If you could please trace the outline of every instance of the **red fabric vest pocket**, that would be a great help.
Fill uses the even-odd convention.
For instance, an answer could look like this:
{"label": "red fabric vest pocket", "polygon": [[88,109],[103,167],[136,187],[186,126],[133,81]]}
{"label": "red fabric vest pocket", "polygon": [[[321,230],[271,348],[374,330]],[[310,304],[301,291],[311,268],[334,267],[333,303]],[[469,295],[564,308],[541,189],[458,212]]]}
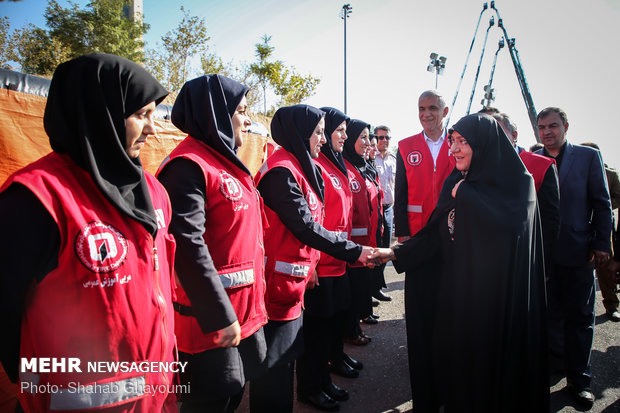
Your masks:
{"label": "red fabric vest pocket", "polygon": [[275,265],[273,273],[273,282],[270,283],[268,288],[269,302],[275,305],[287,308],[291,308],[299,305],[305,292],[307,282],[307,278],[312,268],[312,262],[309,260],[290,259],[283,257],[278,257],[275,261]]}

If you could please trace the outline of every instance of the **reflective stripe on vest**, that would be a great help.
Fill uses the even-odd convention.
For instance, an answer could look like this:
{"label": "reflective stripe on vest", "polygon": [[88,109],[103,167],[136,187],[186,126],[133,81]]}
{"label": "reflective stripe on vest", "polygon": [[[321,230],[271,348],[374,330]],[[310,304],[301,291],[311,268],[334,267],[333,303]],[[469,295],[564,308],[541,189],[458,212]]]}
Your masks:
{"label": "reflective stripe on vest", "polygon": [[407,212],[422,213],[422,205],[408,205],[407,208]]}
{"label": "reflective stripe on vest", "polygon": [[366,227],[363,227],[359,228],[352,228],[351,232],[351,236],[364,236],[368,235],[368,228]]}
{"label": "reflective stripe on vest", "polygon": [[220,279],[224,288],[229,288],[244,285],[250,284],[254,282],[254,268],[244,270],[236,271],[228,273],[219,273]]}
{"label": "reflective stripe on vest", "polygon": [[118,381],[99,384],[94,384],[66,389],[60,389],[56,392],[50,395],[50,410],[80,410],[111,405],[122,401],[139,397],[145,394],[146,381],[145,376],[139,376]]}
{"label": "reflective stripe on vest", "polygon": [[294,276],[302,277],[306,277],[309,273],[310,267],[305,265],[289,263],[281,261],[276,261],[274,270],[277,272]]}
{"label": "reflective stripe on vest", "polygon": [[340,236],[344,238],[348,238],[348,232],[346,231],[330,231],[334,234],[338,236]]}

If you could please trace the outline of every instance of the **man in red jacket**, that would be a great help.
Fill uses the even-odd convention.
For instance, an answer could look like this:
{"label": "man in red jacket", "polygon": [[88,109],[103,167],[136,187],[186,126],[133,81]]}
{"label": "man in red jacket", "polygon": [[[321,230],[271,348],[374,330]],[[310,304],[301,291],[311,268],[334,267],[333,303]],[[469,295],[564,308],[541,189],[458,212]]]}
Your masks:
{"label": "man in red jacket", "polygon": [[[454,157],[450,155],[443,121],[449,110],[441,94],[433,89],[422,93],[418,99],[419,119],[424,131],[416,135],[400,140],[398,147],[396,164],[394,214],[395,234],[401,242],[415,235],[427,222],[436,204],[444,181],[454,168]],[[438,396],[433,385],[433,374],[434,368],[428,355],[432,349],[431,341],[435,309],[437,285],[431,268],[417,268],[406,273],[405,284],[405,306],[407,310],[406,320],[410,375],[413,398],[419,411],[430,411],[438,406]]]}
{"label": "man in red jacket", "polygon": [[395,183],[395,195],[394,212],[395,234],[401,242],[412,236],[424,226],[434,208],[444,180],[454,168],[454,160],[449,153],[443,121],[449,110],[442,96],[436,91],[430,90],[422,93],[418,99],[419,118],[423,128],[422,132],[400,141],[398,146]]}

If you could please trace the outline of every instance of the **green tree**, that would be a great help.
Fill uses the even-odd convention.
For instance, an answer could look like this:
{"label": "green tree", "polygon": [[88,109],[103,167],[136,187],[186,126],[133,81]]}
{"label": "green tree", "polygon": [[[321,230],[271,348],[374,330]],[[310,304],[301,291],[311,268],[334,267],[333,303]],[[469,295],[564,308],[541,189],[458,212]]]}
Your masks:
{"label": "green tree", "polygon": [[281,60],[270,61],[275,48],[270,45],[271,36],[263,35],[261,43],[256,44],[255,54],[258,59],[258,61],[250,65],[250,70],[258,78],[258,83],[262,89],[263,105],[263,113],[267,113],[266,97],[268,88],[272,89],[280,99],[278,106],[284,106],[300,103],[308,97],[313,95],[315,90],[321,80],[310,75],[304,76],[295,72],[294,67],[288,68]]}
{"label": "green tree", "polygon": [[285,68],[277,79],[274,79],[274,83],[273,85],[276,93],[280,98],[279,106],[287,106],[301,103],[302,102],[309,97],[313,95],[316,88],[321,80],[310,75],[304,76],[296,73],[294,68],[289,69]]}
{"label": "green tree", "polygon": [[92,52],[112,53],[140,63],[144,60],[142,49],[144,44],[141,37],[150,27],[139,19],[135,21],[126,16],[126,9],[130,4],[129,0],[93,0],[83,9],[75,3],[70,2],[67,8],[60,6],[56,0],[50,0],[45,12],[47,30],[35,26],[31,24],[15,31],[14,36],[16,47],[16,60],[21,66],[21,70],[27,73],[50,74],[59,63],[65,60]]}
{"label": "green tree", "polygon": [[284,64],[280,61],[269,61],[275,48],[270,45],[271,37],[265,34],[262,38],[262,43],[257,43],[255,46],[255,56],[258,58],[258,62],[251,64],[250,67],[251,72],[255,74],[262,89],[263,107],[263,113],[267,112],[266,104],[267,88],[271,86],[274,80],[279,78]]}
{"label": "green tree", "polygon": [[146,68],[166,87],[170,90],[178,91],[192,72],[190,65],[191,58],[207,51],[210,38],[207,34],[207,30],[205,20],[196,16],[191,16],[182,5],[181,10],[184,15],[178,27],[161,37],[162,43],[161,48],[147,51]]}
{"label": "green tree", "polygon": [[64,61],[68,60],[73,56],[69,47],[64,44],[58,39],[50,37],[46,31],[31,24],[14,31],[12,38],[12,42],[15,55],[13,60],[19,62],[22,72],[33,74],[46,75],[51,75],[57,66]]}
{"label": "green tree", "polygon": [[12,67],[8,63],[13,60],[12,51],[12,46],[10,43],[10,38],[9,33],[10,25],[8,17],[4,16],[0,16],[0,68],[9,69]]}
{"label": "green tree", "polygon": [[223,75],[227,77],[234,78],[235,67],[233,66],[232,62],[227,63],[222,60],[222,58],[213,53],[205,54],[200,56],[201,64],[201,69],[204,74],[219,74]]}

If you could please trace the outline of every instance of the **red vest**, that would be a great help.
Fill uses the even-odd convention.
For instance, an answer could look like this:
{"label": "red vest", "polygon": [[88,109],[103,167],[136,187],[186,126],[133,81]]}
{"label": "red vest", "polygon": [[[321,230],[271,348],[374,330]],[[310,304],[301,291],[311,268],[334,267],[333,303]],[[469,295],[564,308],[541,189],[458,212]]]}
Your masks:
{"label": "red vest", "polygon": [[[170,160],[180,157],[188,159],[196,163],[202,170],[206,185],[205,219],[207,228],[203,236],[206,243],[221,281],[226,290],[241,327],[241,339],[247,338],[267,322],[264,300],[265,285],[264,276],[264,258],[262,216],[262,200],[256,190],[252,177],[219,153],[200,141],[188,136],[183,142],[176,147],[162,165],[160,169]],[[175,312],[175,330],[180,351],[192,354],[215,348],[216,331],[204,335],[195,317]],[[176,292],[178,303],[187,306],[192,306],[182,286],[178,286]]]}
{"label": "red vest", "polygon": [[[267,286],[265,299],[269,320],[294,320],[300,316],[303,306],[303,300],[308,277],[314,271],[320,255],[318,251],[300,242],[285,226],[274,211],[265,205],[265,212],[269,226],[265,231],[265,250],[266,254],[265,275]],[[323,206],[304,174],[300,164],[294,156],[281,147],[273,153],[261,167],[255,178],[257,184],[268,171],[277,167],[287,168],[292,174],[307,201],[311,214],[316,222],[323,223]]]}
{"label": "red vest", "polygon": [[[382,209],[383,191],[378,178],[376,182],[368,178],[366,180],[366,185],[369,193],[371,205],[371,244],[368,246],[377,247],[378,245],[378,237],[382,236],[379,232],[379,217],[383,214]],[[382,234],[382,227],[381,232]]]}
{"label": "red vest", "polygon": [[[167,232],[171,211],[166,191],[156,179],[145,173],[159,228],[155,240],[142,225],[124,215],[108,202],[88,174],[64,154],[51,153],[19,171],[8,179],[2,190],[15,181],[29,188],[43,204],[58,226],[61,242],[57,267],[31,289],[22,322],[20,357],[30,359],[34,357],[79,358],[82,372],[20,372],[20,382],[62,386],[65,390],[33,393],[24,390],[18,394],[25,411],[45,412],[51,410],[98,410],[115,406],[117,412],[161,412],[172,401],[168,411],[176,411],[174,395],[166,392],[151,394],[145,385],[160,385],[167,390],[173,382],[173,372],[91,372],[87,367],[87,362],[172,362],[174,350],[172,264],[175,246],[174,240]],[[70,382],[88,386],[80,393],[69,391]],[[111,394],[95,389],[104,383],[110,386]]]}
{"label": "red vest", "polygon": [[519,153],[520,157],[527,169],[532,175],[535,182],[535,186],[537,193],[540,188],[544,179],[545,174],[550,166],[555,163],[555,160],[536,154],[524,150]]}
{"label": "red vest", "polygon": [[[372,205],[371,194],[368,190],[372,187],[376,188],[373,183],[364,179],[358,170],[349,161],[345,160],[345,164],[349,175],[349,183],[353,198],[353,206],[351,240],[361,245],[372,246],[376,246],[376,237],[372,236],[373,227],[376,233],[377,223],[373,226],[372,222],[374,216],[378,221],[378,216]],[[348,265],[351,267],[362,267],[362,264],[356,263]]]}
{"label": "red vest", "polygon": [[444,182],[447,177],[452,171],[455,165],[454,157],[449,154],[449,146],[446,138],[442,145],[435,165],[423,133],[421,133],[399,141],[399,151],[406,169],[408,198],[407,203],[407,212],[410,236],[415,235],[427,222],[436,204]]}
{"label": "red vest", "polygon": [[[348,182],[348,177],[321,152],[315,162],[322,168],[322,176],[325,183],[325,218],[322,226],[333,232],[339,233],[348,239],[351,237],[352,215],[352,194]],[[335,258],[327,254],[321,254],[319,262],[317,266],[317,273],[319,277],[342,276],[346,271],[346,262]]]}

